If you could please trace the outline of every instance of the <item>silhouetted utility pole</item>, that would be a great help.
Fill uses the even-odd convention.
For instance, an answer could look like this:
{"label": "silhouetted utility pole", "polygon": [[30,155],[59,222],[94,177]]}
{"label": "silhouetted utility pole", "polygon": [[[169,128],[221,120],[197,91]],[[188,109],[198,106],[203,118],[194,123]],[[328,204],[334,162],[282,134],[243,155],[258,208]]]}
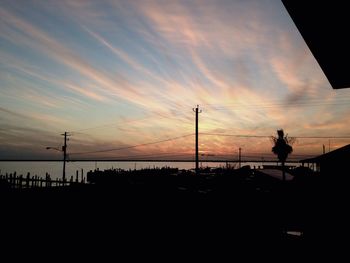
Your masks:
{"label": "silhouetted utility pole", "polygon": [[323,154],[325,154],[325,145],[323,143]]}
{"label": "silhouetted utility pole", "polygon": [[198,145],[198,114],[202,112],[202,110],[199,110],[199,105],[196,105],[198,106],[194,109],[192,110],[196,113],[195,120],[195,133],[196,137],[195,142],[195,154],[196,166],[195,170],[197,175],[199,172],[199,162]]}
{"label": "silhouetted utility pole", "polygon": [[239,168],[241,168],[241,148],[239,148]]}
{"label": "silhouetted utility pole", "polygon": [[67,146],[67,140],[70,140],[66,137],[70,136],[66,131],[65,133],[60,135],[64,136],[64,146],[62,146],[63,156],[63,175],[62,179],[64,183],[66,179],[65,172],[66,162],[67,152],[66,154]]}

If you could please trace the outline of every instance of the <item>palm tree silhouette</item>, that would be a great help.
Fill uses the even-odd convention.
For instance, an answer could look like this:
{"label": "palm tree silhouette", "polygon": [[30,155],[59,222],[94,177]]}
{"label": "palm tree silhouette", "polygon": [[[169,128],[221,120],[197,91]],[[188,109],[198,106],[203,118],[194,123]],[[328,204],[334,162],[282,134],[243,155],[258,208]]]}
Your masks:
{"label": "palm tree silhouette", "polygon": [[293,149],[289,144],[289,143],[293,143],[295,139],[293,138],[288,138],[288,135],[284,136],[284,132],[282,128],[281,130],[277,130],[278,137],[276,137],[272,136],[272,139],[275,145],[272,148],[272,152],[278,156],[278,158],[282,165],[282,176],[284,182],[285,180],[285,162],[289,154],[292,153]]}

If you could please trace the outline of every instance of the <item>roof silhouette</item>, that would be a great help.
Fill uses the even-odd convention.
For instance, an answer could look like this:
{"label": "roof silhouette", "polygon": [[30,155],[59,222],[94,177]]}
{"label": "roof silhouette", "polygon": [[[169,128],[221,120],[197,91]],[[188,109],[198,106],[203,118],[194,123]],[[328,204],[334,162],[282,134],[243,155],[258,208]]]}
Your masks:
{"label": "roof silhouette", "polygon": [[350,41],[348,37],[348,28],[349,24],[348,19],[349,12],[347,7],[348,5],[346,1],[332,1],[328,0],[322,1],[315,1],[311,4],[306,1],[286,0],[282,0],[283,3],[305,41],[330,83],[334,89],[350,88],[350,74],[347,66],[350,60],[350,50],[349,52]]}
{"label": "roof silhouette", "polygon": [[312,163],[317,163],[326,160],[337,160],[350,159],[346,157],[350,157],[350,144],[347,145],[332,151],[315,157],[302,160],[299,162]]}

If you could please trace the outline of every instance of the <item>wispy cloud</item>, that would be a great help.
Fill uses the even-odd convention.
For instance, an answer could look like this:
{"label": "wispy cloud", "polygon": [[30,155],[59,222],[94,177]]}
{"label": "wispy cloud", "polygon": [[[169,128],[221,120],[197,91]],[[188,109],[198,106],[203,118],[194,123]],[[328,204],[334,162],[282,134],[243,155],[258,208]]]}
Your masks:
{"label": "wispy cloud", "polygon": [[21,31],[21,35],[14,33],[14,36],[9,38],[13,43],[21,43],[46,53],[46,55],[76,71],[78,73],[94,82],[103,89],[107,89],[112,96],[119,97],[130,102],[144,104],[142,97],[137,90],[132,87],[125,78],[115,76],[112,78],[103,73],[92,66],[86,61],[43,31],[39,29],[19,18],[1,9],[0,8],[0,13],[6,23],[9,23],[17,29]]}
{"label": "wispy cloud", "polygon": [[[48,114],[41,113],[35,112],[20,112],[7,109],[0,107],[0,111],[3,113],[2,116],[3,118],[6,117],[7,122],[18,122],[23,124],[24,123],[28,124],[28,123],[36,126],[57,128],[66,126],[70,122],[69,118],[64,119]],[[19,120],[14,120],[13,118],[17,118]],[[5,125],[4,122],[3,125]],[[60,131],[60,129],[57,130]]]}
{"label": "wispy cloud", "polygon": [[[271,134],[278,128],[283,128],[292,133],[301,134],[306,132],[331,133],[333,128],[345,133],[350,132],[347,120],[341,117],[349,111],[344,107],[325,104],[347,98],[335,95],[319,67],[279,1],[151,1],[73,1],[49,1],[36,6],[29,2],[18,5],[1,5],[0,10],[0,38],[4,41],[0,53],[1,117],[3,125],[8,124],[35,128],[40,127],[47,131],[54,132],[64,130],[84,130],[89,136],[76,134],[72,149],[80,151],[122,146],[174,137],[180,134],[193,132],[194,116],[192,109],[198,103],[203,111],[200,115],[200,130],[222,133],[261,134]],[[270,150],[270,143],[259,139],[255,141],[221,136],[203,137],[201,139],[201,152],[233,153],[239,147],[248,148],[252,151]],[[125,152],[108,153],[108,157],[115,155],[176,152],[189,153],[193,151],[193,138],[184,138],[178,141],[138,148]],[[40,141],[40,137],[24,129],[23,134],[28,132],[28,141]],[[1,135],[15,146],[16,140],[8,132]],[[304,107],[302,103],[315,102],[315,107]],[[103,126],[114,121],[116,126]],[[96,126],[104,127],[99,129],[92,129]],[[23,146],[26,139],[21,139]]]}
{"label": "wispy cloud", "polygon": [[6,114],[8,114],[12,116],[22,118],[26,118],[27,116],[23,114],[19,113],[6,109],[2,107],[0,107],[0,111]]}

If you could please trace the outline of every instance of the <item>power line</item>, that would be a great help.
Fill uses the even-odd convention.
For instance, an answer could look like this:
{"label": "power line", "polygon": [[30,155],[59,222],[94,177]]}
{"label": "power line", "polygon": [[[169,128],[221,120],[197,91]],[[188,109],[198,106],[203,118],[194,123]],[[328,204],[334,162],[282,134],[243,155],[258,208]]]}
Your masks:
{"label": "power line", "polygon": [[[201,104],[204,105],[210,106],[211,109],[220,111],[231,110],[229,109],[236,110],[243,110],[254,109],[259,108],[260,109],[280,107],[305,106],[315,106],[346,105],[350,105],[350,100],[342,97],[338,101],[333,102],[316,99],[303,99],[297,102],[293,103],[289,103],[283,102],[279,100],[271,100],[270,102],[259,104],[247,104],[238,103],[216,104]],[[70,133],[79,133],[83,131],[98,129],[108,127],[116,126],[117,127],[122,125],[118,123],[114,122],[112,123],[108,123],[92,127],[85,128],[73,131]],[[154,117],[153,115],[142,118],[126,121],[120,121],[124,123],[136,122],[146,120]],[[152,113],[158,115],[159,118],[174,118],[180,116],[181,114],[176,115],[171,117],[163,115],[159,113]]]}
{"label": "power line", "polygon": [[333,104],[335,103],[325,104],[297,104],[277,105],[263,105],[259,106],[245,105],[238,105],[234,107],[212,107],[213,110],[222,111],[234,110],[235,111],[249,110],[258,109],[271,109],[279,107],[288,108],[288,107],[303,106],[309,107],[318,106],[333,106],[346,105],[350,105],[350,102],[346,103],[341,103]]}
{"label": "power line", "polygon": [[316,101],[318,100],[310,101],[302,101],[286,103],[287,102],[274,103],[252,104],[247,103],[247,104],[238,103],[222,104],[206,104],[209,106],[209,110],[226,111],[232,110],[239,111],[243,110],[262,109],[270,109],[283,107],[285,108],[299,106],[311,107],[316,106],[335,106],[350,105],[350,100],[349,100],[343,99],[345,100],[333,101]]}
{"label": "power line", "polygon": [[234,102],[230,103],[226,103],[214,104],[215,103],[209,104],[211,103],[203,104],[201,105],[205,105],[214,107],[219,106],[219,107],[226,106],[258,106],[256,107],[265,106],[277,106],[290,105],[307,104],[311,104],[315,103],[320,104],[327,104],[332,103],[332,104],[340,102],[350,102],[349,98],[347,97],[342,97],[337,100],[333,101],[330,101],[318,99],[303,99],[293,102],[288,102],[280,100],[275,100],[267,101],[266,103],[250,104],[245,104]]}
{"label": "power line", "polygon": [[[217,136],[237,137],[252,138],[269,138],[273,135],[254,135],[236,134],[231,134],[213,133],[199,133],[200,135]],[[294,138],[301,139],[350,139],[350,136],[293,136]]]}
{"label": "power line", "polygon": [[[70,153],[70,155],[79,155],[97,153],[105,152],[116,151],[134,148],[144,146],[161,143],[169,141],[175,140],[186,137],[192,136],[195,134],[191,133],[193,134],[188,134],[163,140],[135,145],[131,146],[101,150],[85,152],[82,152]],[[236,134],[232,134],[210,133],[199,133],[200,135],[217,136],[233,137],[254,138],[269,138],[272,136],[270,135],[252,135]],[[295,136],[293,137],[307,139],[313,138],[311,139],[321,139],[319,138],[326,139],[332,138],[335,139],[350,139],[350,136],[300,136]],[[149,154],[144,156],[144,157],[148,156],[152,156],[154,154]],[[163,154],[158,154],[155,156],[160,156]],[[130,156],[124,156],[127,157],[132,157]],[[178,154],[179,156],[182,154]],[[133,157],[137,157],[139,156],[135,156]]]}
{"label": "power line", "polygon": [[[304,100],[294,103],[285,103],[281,102],[275,103],[253,104],[230,103],[224,104],[202,104],[205,105],[211,106],[212,109],[217,110],[229,110],[230,108],[234,108],[238,107],[238,110],[252,109],[257,108],[271,108],[283,106],[287,107],[296,106],[314,106],[335,105],[333,104],[340,105],[348,105],[350,102],[350,100],[343,99],[338,102],[344,102],[340,104],[336,102],[328,102],[326,101],[313,99],[309,100]],[[115,122],[111,122],[113,123],[108,123],[92,127],[71,131],[71,133],[78,133],[82,131],[97,129],[114,126],[119,126],[121,125]],[[121,121],[124,123],[136,122],[145,120],[155,117],[153,116],[147,116],[147,117],[126,121]],[[172,117],[167,116],[157,113],[158,117],[163,118],[172,118],[177,117],[181,114],[178,114]]]}
{"label": "power line", "polygon": [[307,139],[350,139],[350,136],[292,136],[296,138]]}
{"label": "power line", "polygon": [[106,152],[123,150],[128,149],[144,146],[161,143],[169,141],[175,140],[186,137],[192,136],[195,134],[191,133],[193,134],[188,134],[180,136],[158,141],[146,143],[130,146],[123,147],[119,148],[114,148],[110,149],[93,151],[85,152],[80,152],[72,153],[69,155],[81,155],[86,154],[97,153]]}
{"label": "power line", "polygon": [[[152,158],[161,157],[177,157],[175,156],[182,157],[187,156],[191,157],[194,155],[191,153],[178,153],[172,152],[174,153],[157,153],[149,154],[133,155],[129,155],[115,156],[115,158],[124,158],[122,159],[131,158],[145,158],[154,157]],[[105,158],[109,158],[111,157],[107,157]]]}
{"label": "power line", "polygon": [[230,134],[214,133],[198,133],[201,135],[215,136],[219,136],[236,137],[245,137],[252,138],[250,137],[264,138],[268,138],[272,136],[268,135],[270,136],[262,135],[251,135],[235,134]]}

